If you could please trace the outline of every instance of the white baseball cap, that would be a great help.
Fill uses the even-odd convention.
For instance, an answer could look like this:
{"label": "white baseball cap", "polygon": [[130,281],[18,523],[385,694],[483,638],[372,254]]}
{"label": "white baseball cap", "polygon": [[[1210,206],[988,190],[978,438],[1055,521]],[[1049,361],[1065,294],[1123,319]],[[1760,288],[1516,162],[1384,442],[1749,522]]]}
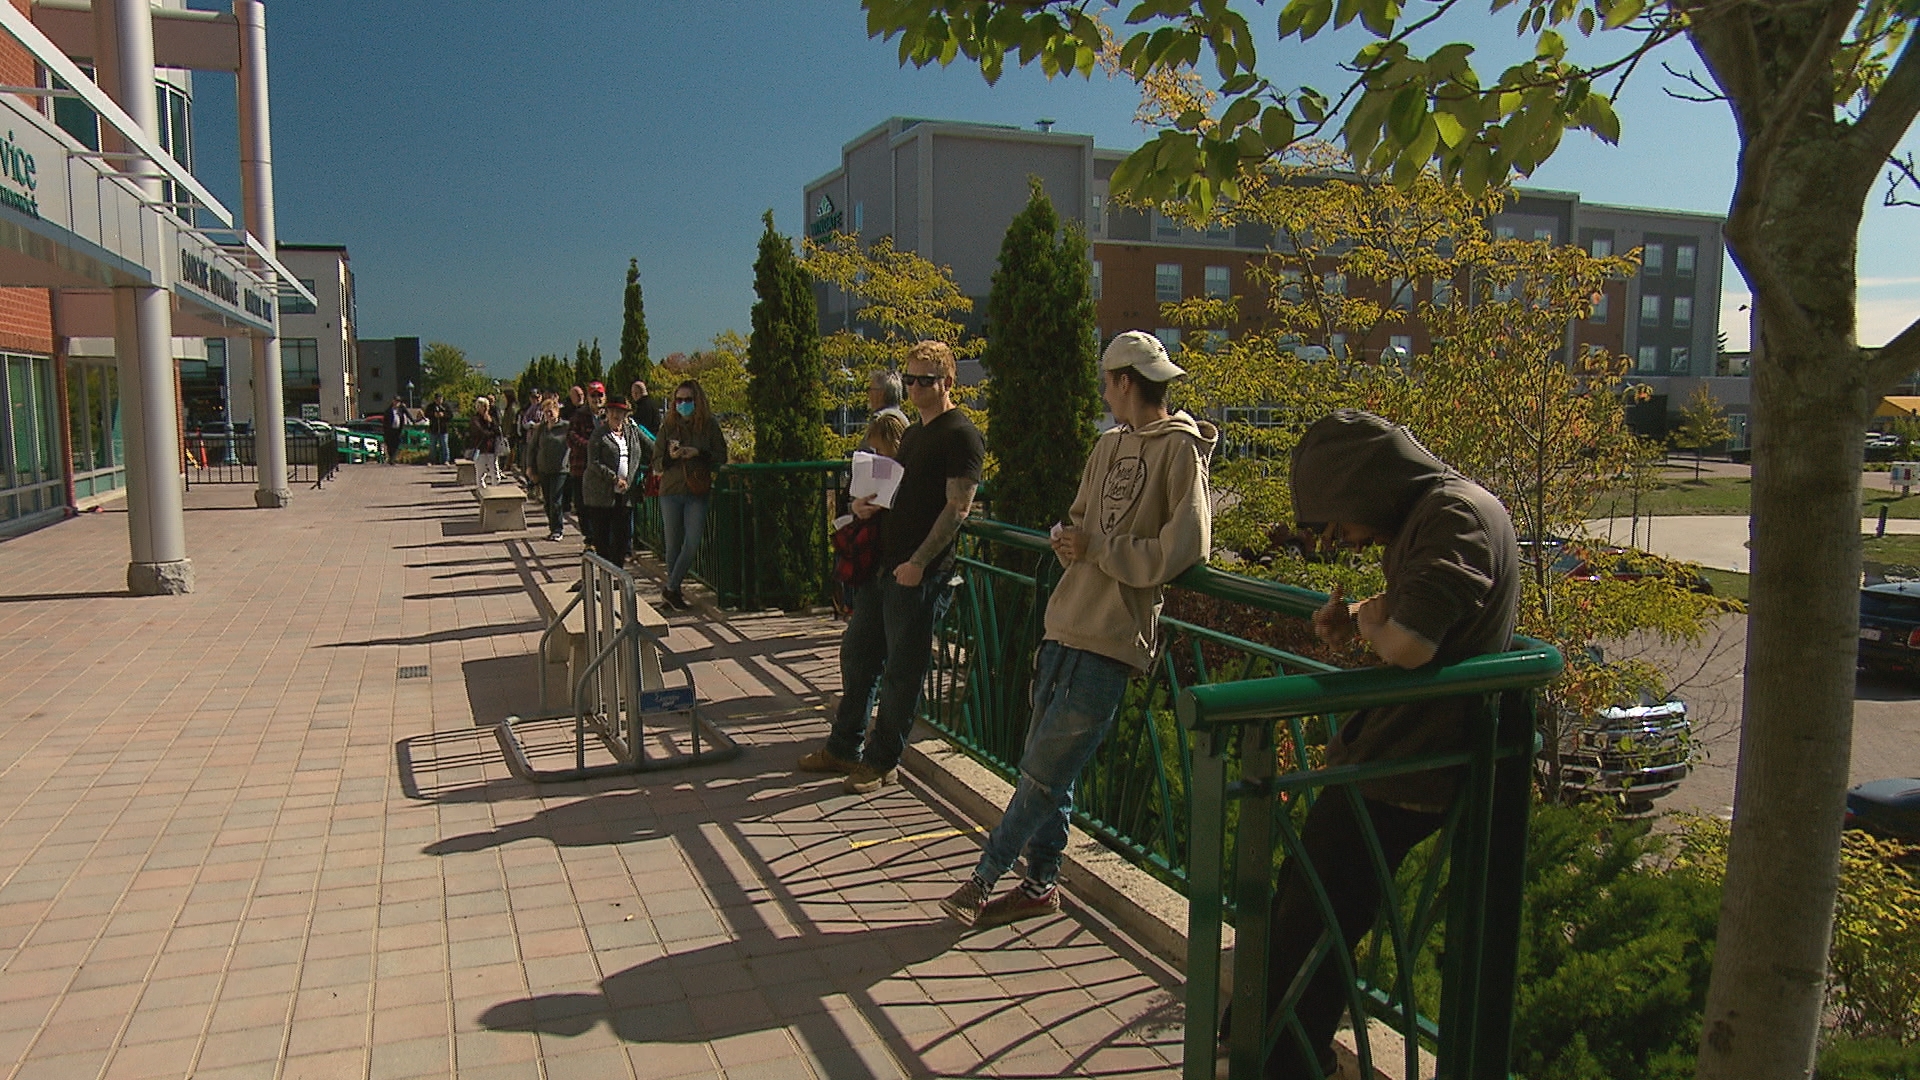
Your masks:
{"label": "white baseball cap", "polygon": [[1131,367],[1146,379],[1155,382],[1165,382],[1186,374],[1185,370],[1170,361],[1164,346],[1158,338],[1146,332],[1134,330],[1118,334],[1106,348],[1102,361],[1102,370],[1113,371]]}

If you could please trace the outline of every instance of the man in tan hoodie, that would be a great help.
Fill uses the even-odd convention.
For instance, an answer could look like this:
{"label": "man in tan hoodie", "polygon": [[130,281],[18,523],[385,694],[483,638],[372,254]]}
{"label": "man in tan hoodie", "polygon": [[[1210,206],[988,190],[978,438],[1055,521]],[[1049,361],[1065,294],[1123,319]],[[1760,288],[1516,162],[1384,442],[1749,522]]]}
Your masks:
{"label": "man in tan hoodie", "polygon": [[[969,879],[941,903],[944,911],[966,926],[993,926],[1060,910],[1056,880],[1066,845],[1075,781],[1111,728],[1131,676],[1147,671],[1154,649],[1163,585],[1209,555],[1212,523],[1206,470],[1218,436],[1213,424],[1165,408],[1167,388],[1184,371],[1169,360],[1162,344],[1150,334],[1131,330],[1115,338],[1102,357],[1104,397],[1118,424],[1095,441],[1067,522],[1054,527],[1051,546],[1065,570],[1047,605],[1044,640],[1037,659],[1032,713],[1016,791]],[[1026,869],[1020,886],[991,901],[993,886],[1025,849]]]}

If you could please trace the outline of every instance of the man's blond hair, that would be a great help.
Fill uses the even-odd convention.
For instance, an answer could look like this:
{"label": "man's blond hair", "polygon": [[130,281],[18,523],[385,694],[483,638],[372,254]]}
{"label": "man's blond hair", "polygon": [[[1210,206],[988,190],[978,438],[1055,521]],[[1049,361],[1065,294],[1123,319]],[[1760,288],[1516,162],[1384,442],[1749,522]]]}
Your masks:
{"label": "man's blond hair", "polygon": [[957,370],[955,358],[951,347],[944,342],[936,340],[923,340],[912,346],[906,354],[906,362],[910,364],[916,362],[938,366],[941,374],[950,380],[957,380]]}

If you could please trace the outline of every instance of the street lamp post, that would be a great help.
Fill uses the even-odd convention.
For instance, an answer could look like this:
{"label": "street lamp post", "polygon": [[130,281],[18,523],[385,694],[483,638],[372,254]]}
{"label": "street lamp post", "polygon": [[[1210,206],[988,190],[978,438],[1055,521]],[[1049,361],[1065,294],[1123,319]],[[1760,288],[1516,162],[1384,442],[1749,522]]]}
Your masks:
{"label": "street lamp post", "polygon": [[415,385],[412,381],[408,381],[405,385],[406,389],[406,402],[410,409],[414,405],[414,389]]}

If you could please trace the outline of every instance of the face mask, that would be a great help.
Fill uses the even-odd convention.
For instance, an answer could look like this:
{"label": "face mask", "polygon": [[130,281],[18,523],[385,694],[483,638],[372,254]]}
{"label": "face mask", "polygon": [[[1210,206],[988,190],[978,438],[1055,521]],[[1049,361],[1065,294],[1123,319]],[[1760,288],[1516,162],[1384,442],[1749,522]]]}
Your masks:
{"label": "face mask", "polygon": [[676,403],[676,410],[682,417],[691,417],[695,411],[695,403],[690,401],[682,401]]}

